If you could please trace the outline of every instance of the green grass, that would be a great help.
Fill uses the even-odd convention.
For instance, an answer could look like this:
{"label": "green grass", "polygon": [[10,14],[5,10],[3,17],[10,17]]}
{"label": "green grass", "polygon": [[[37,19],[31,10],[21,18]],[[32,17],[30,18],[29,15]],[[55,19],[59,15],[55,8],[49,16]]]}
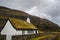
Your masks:
{"label": "green grass", "polygon": [[55,36],[53,34],[50,34],[46,35],[34,38],[30,39],[31,40],[37,40],[44,39],[45,38]]}

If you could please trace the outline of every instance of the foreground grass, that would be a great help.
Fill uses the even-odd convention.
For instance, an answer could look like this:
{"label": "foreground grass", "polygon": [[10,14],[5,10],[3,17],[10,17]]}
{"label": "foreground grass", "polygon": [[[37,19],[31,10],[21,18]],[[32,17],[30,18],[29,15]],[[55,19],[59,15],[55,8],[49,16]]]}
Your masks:
{"label": "foreground grass", "polygon": [[46,35],[34,38],[30,39],[31,40],[37,40],[44,39],[45,38],[55,36],[53,34],[50,34]]}

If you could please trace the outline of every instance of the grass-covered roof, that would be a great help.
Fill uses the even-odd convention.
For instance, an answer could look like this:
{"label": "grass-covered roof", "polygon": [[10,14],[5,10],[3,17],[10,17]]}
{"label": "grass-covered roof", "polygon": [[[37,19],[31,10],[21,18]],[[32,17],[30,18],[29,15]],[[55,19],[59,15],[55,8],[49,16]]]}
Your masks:
{"label": "grass-covered roof", "polygon": [[24,21],[20,19],[10,18],[9,19],[11,23],[14,27],[16,29],[37,29],[34,25],[25,21]]}

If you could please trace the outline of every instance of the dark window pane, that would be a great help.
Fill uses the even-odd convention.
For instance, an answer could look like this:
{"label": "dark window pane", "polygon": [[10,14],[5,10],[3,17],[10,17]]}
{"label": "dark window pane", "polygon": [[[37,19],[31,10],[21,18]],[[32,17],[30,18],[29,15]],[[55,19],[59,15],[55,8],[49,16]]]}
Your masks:
{"label": "dark window pane", "polygon": [[25,30],[23,30],[22,33],[23,36],[25,34]]}
{"label": "dark window pane", "polygon": [[34,30],[30,30],[28,31],[26,32],[28,33],[34,33]]}

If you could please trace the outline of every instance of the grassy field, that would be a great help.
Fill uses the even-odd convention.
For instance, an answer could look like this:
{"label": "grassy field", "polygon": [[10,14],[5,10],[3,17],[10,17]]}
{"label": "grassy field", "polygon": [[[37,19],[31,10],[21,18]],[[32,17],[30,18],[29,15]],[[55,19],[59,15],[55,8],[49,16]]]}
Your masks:
{"label": "grassy field", "polygon": [[49,35],[45,35],[40,37],[33,38],[29,40],[38,40],[42,39],[53,36],[55,35],[51,34],[47,34]]}
{"label": "grassy field", "polygon": [[29,40],[48,40],[46,39],[51,40],[60,40],[60,33],[50,33],[52,34],[48,34],[43,36],[36,37]]}

